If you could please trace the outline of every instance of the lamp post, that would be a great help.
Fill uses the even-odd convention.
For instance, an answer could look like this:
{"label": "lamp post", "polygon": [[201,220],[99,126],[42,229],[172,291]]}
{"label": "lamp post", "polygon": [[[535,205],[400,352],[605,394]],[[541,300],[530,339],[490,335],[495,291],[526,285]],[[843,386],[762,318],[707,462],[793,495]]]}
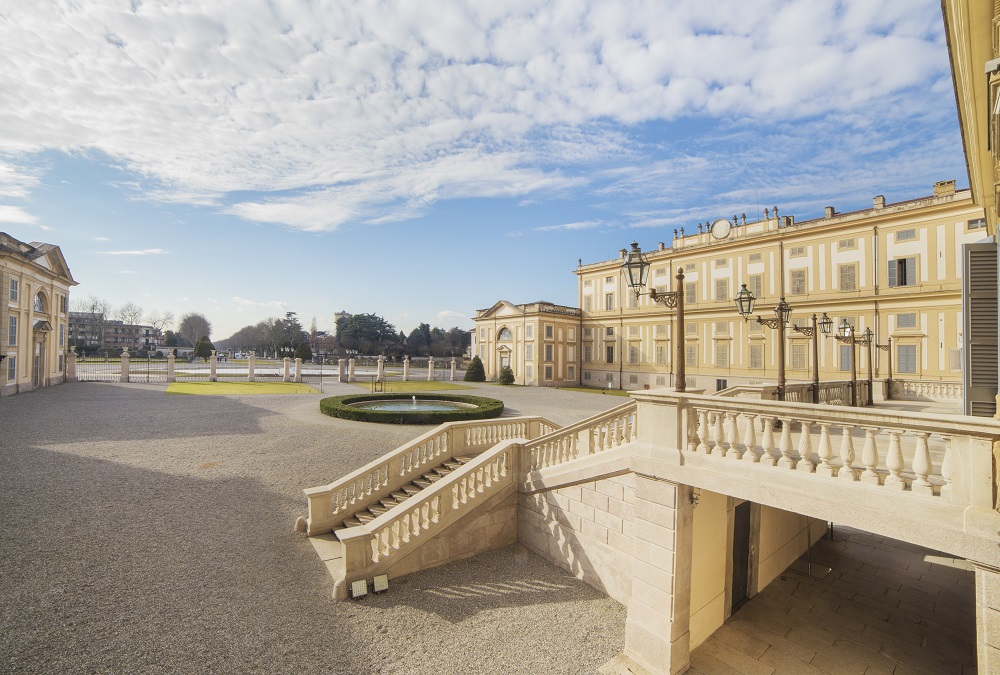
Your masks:
{"label": "lamp post", "polygon": [[873,345],[879,350],[887,352],[888,358],[888,376],[886,382],[885,400],[891,400],[892,394],[892,339],[890,336],[887,340],[887,344],[877,344]]}
{"label": "lamp post", "polygon": [[866,405],[873,405],[872,387],[873,383],[872,362],[872,353],[871,348],[874,342],[871,328],[866,328],[861,338],[857,337],[855,327],[844,318],[839,327],[840,334],[834,336],[839,343],[851,344],[851,380],[852,384],[851,397],[851,405],[857,408],[857,390],[856,348],[858,344],[868,348],[868,390],[866,398]]}
{"label": "lamp post", "polygon": [[641,295],[648,295],[653,301],[661,304],[670,309],[676,309],[675,350],[676,371],[675,382],[675,391],[684,393],[686,384],[685,357],[683,336],[684,326],[684,271],[680,266],[676,275],[677,289],[673,291],[661,292],[652,289],[647,293],[641,292],[647,283],[650,265],[636,242],[632,242],[631,247],[622,265],[628,285],[635,293],[637,298]]}
{"label": "lamp post", "polygon": [[[782,296],[774,309],[775,318],[764,319],[758,315],[756,320],[759,324],[778,331],[778,374],[776,392],[778,401],[784,401],[786,377],[785,372],[785,328],[790,318],[791,308]],[[743,283],[735,299],[738,313],[747,321],[753,310],[756,298]]]}
{"label": "lamp post", "polygon": [[832,331],[833,320],[824,312],[822,318],[817,321],[817,315],[813,313],[811,319],[811,327],[791,326],[792,330],[812,338],[813,354],[812,383],[813,404],[820,404],[819,385],[818,334],[820,330],[825,334],[830,334]]}

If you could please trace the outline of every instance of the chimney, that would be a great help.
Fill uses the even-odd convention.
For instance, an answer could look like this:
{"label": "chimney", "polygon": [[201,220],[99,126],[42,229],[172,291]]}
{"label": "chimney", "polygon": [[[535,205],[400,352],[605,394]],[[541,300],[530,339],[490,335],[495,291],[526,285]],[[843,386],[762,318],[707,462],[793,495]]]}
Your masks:
{"label": "chimney", "polygon": [[955,180],[947,180],[943,181],[939,181],[934,184],[933,195],[935,197],[953,195],[955,194]]}
{"label": "chimney", "polygon": [[621,249],[620,250],[620,256],[621,258],[625,258],[627,254],[627,249],[623,248]]}
{"label": "chimney", "polygon": [[658,245],[658,250],[661,251],[665,250],[665,243],[663,242],[659,242]]}
{"label": "chimney", "polygon": [[832,206],[829,206],[825,207],[825,217],[828,219],[834,217],[835,213],[835,208]]}
{"label": "chimney", "polygon": [[881,209],[885,207],[885,199],[883,195],[879,195],[873,198],[873,209]]}

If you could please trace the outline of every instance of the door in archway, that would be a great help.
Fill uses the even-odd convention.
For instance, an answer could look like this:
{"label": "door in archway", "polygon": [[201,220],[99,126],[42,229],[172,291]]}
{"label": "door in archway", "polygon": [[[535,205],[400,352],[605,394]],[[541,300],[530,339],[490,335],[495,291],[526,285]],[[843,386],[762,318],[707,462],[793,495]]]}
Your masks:
{"label": "door in archway", "polygon": [[748,599],[749,585],[750,559],[751,511],[751,501],[744,501],[734,508],[732,559],[731,609],[733,613]]}
{"label": "door in archway", "polygon": [[41,343],[35,343],[35,351],[33,360],[32,379],[32,384],[35,388],[39,387],[41,366]]}

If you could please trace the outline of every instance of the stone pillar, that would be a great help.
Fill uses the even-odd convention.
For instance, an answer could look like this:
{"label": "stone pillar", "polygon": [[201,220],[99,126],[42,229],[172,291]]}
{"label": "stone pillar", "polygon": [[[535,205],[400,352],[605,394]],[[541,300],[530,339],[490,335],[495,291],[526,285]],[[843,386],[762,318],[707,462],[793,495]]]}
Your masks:
{"label": "stone pillar", "polygon": [[408,356],[404,356],[403,363],[403,381],[409,381],[409,372],[410,360]]}
{"label": "stone pillar", "polygon": [[121,359],[120,382],[126,383],[129,382],[129,364],[130,362],[128,350],[127,348],[123,348]]}
{"label": "stone pillar", "polygon": [[255,380],[255,354],[252,350],[248,355],[248,373],[247,380],[251,382]]}
{"label": "stone pillar", "polygon": [[338,379],[340,383],[348,382],[346,371],[346,360],[341,357],[338,361]]}
{"label": "stone pillar", "polygon": [[291,377],[290,371],[291,359],[288,357],[284,357],[283,362],[283,382],[291,382]]}
{"label": "stone pillar", "polygon": [[217,382],[217,350],[212,350],[212,353],[209,359],[210,369],[209,382]]}
{"label": "stone pillar", "polygon": [[168,352],[167,359],[167,379],[168,383],[176,381],[175,370],[175,356],[172,350]]}
{"label": "stone pillar", "polygon": [[385,356],[379,355],[377,362],[377,381],[384,381],[385,371]]}
{"label": "stone pillar", "polygon": [[76,370],[77,364],[77,358],[78,356],[75,350],[75,347],[71,346],[67,355],[65,370],[65,382],[76,382],[77,380]]}
{"label": "stone pillar", "polygon": [[302,358],[295,358],[295,369],[294,382],[298,383],[302,382]]}
{"label": "stone pillar", "polygon": [[634,509],[634,550],[632,590],[627,606],[624,656],[654,674],[672,675],[686,671],[690,664],[689,620],[693,525],[692,491],[689,486],[637,476]]}
{"label": "stone pillar", "polygon": [[355,369],[356,363],[355,359],[351,358],[348,362],[348,382],[352,382],[355,381]]}
{"label": "stone pillar", "polygon": [[456,359],[452,356],[450,363],[450,367],[451,371],[450,373],[451,377],[450,376],[451,381],[456,381],[456,375],[457,363]]}
{"label": "stone pillar", "polygon": [[1000,569],[973,562],[975,569],[975,581],[978,673],[991,673],[1000,672]]}
{"label": "stone pillar", "polygon": [[432,355],[428,360],[427,381],[433,381],[434,377],[434,358]]}

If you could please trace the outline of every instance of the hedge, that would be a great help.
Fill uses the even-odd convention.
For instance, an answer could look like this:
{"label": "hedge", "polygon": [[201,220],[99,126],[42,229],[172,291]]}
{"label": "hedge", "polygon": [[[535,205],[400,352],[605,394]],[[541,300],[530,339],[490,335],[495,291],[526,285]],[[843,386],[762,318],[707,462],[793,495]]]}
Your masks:
{"label": "hedge", "polygon": [[357,421],[396,424],[417,424],[436,425],[447,422],[496,418],[504,412],[504,401],[490,398],[451,394],[416,395],[417,400],[458,402],[475,405],[475,408],[443,411],[384,411],[370,410],[354,407],[350,404],[368,401],[403,400],[410,401],[414,395],[403,393],[372,394],[350,395],[324,398],[320,402],[320,412],[333,417]]}

